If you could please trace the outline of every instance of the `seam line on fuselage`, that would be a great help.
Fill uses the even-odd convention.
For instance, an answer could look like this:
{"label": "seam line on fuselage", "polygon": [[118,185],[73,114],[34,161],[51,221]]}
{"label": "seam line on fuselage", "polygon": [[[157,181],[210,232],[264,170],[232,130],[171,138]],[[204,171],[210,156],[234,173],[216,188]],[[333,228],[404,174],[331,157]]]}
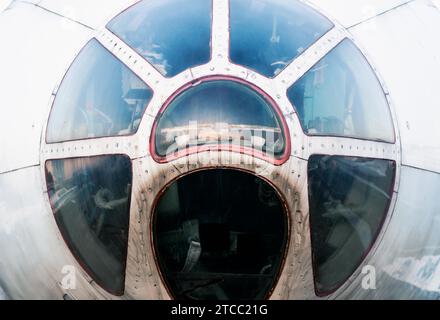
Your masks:
{"label": "seam line on fuselage", "polygon": [[17,172],[18,171],[32,168],[37,167],[41,166],[39,165],[41,164],[37,164],[35,165],[31,165],[23,167],[21,167],[19,168],[6,171],[0,172],[0,175],[5,175],[11,173]]}
{"label": "seam line on fuselage", "polygon": [[63,15],[57,12],[51,10],[47,8],[40,5],[41,2],[37,3],[33,3],[26,1],[22,1],[22,0],[18,2],[20,2],[25,4],[32,5],[45,11],[55,15],[61,17],[70,21],[78,24],[91,30],[95,31],[95,28],[92,27],[86,24]]}
{"label": "seam line on fuselage", "polygon": [[405,167],[413,169],[420,170],[422,171],[431,173],[440,175],[440,172],[439,172],[432,170],[428,169],[424,169],[419,167],[408,165],[402,164],[402,167]]}
{"label": "seam line on fuselage", "polygon": [[386,14],[394,10],[409,4],[415,1],[416,0],[409,0],[394,7],[390,8],[371,17],[365,19],[350,26],[346,27],[348,30],[355,27],[360,25],[364,23],[372,20],[376,18]]}

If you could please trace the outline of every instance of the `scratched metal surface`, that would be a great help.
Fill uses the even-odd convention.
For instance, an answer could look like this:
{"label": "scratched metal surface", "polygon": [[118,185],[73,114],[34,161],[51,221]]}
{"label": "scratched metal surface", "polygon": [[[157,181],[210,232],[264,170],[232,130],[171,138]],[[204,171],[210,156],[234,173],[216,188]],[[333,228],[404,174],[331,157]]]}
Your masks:
{"label": "scratched metal surface", "polygon": [[9,0],[0,0],[0,12],[1,12],[7,8],[10,4],[13,1]]}
{"label": "scratched metal surface", "polygon": [[0,285],[0,300],[6,300],[8,299],[5,292],[4,291]]}
{"label": "scratched metal surface", "polygon": [[44,124],[46,111],[50,107],[51,95],[58,80],[62,76],[76,54],[91,36],[90,30],[29,4],[15,2],[10,9],[0,13],[0,35],[2,51],[0,62],[1,75],[0,80],[2,103],[0,122],[0,126],[6,134],[0,141],[0,147],[2,151],[0,158],[0,173],[39,164],[39,153],[42,128]]}
{"label": "scratched metal surface", "polygon": [[[440,235],[438,231],[440,227],[440,204],[437,200],[440,187],[440,174],[439,174],[403,166],[398,200],[391,222],[380,245],[371,260],[366,263],[376,268],[377,290],[362,290],[361,277],[344,293],[344,297],[360,299],[440,299]],[[415,187],[423,185],[423,190],[415,190]]]}
{"label": "scratched metal surface", "polygon": [[391,97],[395,105],[401,138],[403,164],[440,173],[440,128],[437,123],[440,116],[440,85],[437,79],[440,72],[440,11],[432,5],[431,1],[419,0],[397,8],[389,12],[350,29],[360,44],[365,47],[387,85]]}
{"label": "scratched metal surface", "polygon": [[334,0],[330,1],[326,0],[308,0],[312,3],[340,22],[344,27],[348,28],[354,25],[361,23],[366,20],[371,19],[388,11],[403,5],[411,0],[354,0],[350,1],[342,0]]}
{"label": "scratched metal surface", "polygon": [[[395,185],[392,209],[380,239],[364,263],[378,267],[378,290],[366,291],[361,288],[361,267],[341,289],[327,298],[436,298],[431,286],[440,270],[435,269],[439,240],[436,234],[439,209],[435,201],[436,191],[440,189],[439,174],[428,170],[440,172],[438,148],[440,141],[428,133],[439,133],[435,121],[439,115],[431,97],[440,93],[437,82],[426,83],[410,77],[402,77],[402,70],[416,74],[420,79],[428,73],[431,81],[438,72],[439,39],[433,36],[438,29],[439,11],[425,0],[415,0],[407,4],[400,0],[376,1],[358,0],[374,8],[366,17],[359,6],[346,7],[346,2],[312,1],[317,6],[321,5],[336,19],[334,28],[273,80],[264,77],[228,61],[228,0],[214,0],[213,27],[213,59],[208,64],[188,70],[170,79],[165,79],[133,50],[102,26],[108,17],[134,1],[105,1],[106,10],[95,15],[102,3],[98,1],[44,1],[32,1],[40,6],[17,2],[7,11],[0,13],[0,39],[8,50],[0,52],[0,64],[5,72],[0,73],[0,85],[7,89],[2,97],[11,108],[1,108],[0,126],[7,138],[1,140],[0,175],[0,244],[1,248],[0,279],[9,298],[60,299],[66,294],[75,299],[117,299],[98,287],[83,270],[67,248],[54,221],[48,200],[42,165],[48,159],[88,156],[99,154],[126,153],[133,161],[134,178],[127,269],[126,292],[122,299],[170,299],[169,295],[161,279],[151,244],[150,228],[154,201],[168,184],[179,176],[199,170],[222,166],[248,171],[271,181],[285,197],[291,223],[291,236],[284,270],[272,295],[272,299],[315,299],[311,261],[310,227],[308,221],[307,158],[318,153],[391,159],[398,163],[398,178]],[[219,73],[249,81],[263,89],[277,101],[289,127],[292,141],[292,155],[285,164],[276,167],[245,155],[234,154],[236,166],[218,160],[229,158],[224,151],[189,156],[164,165],[152,161],[148,140],[154,120],[164,102],[175,90],[191,80]],[[342,138],[308,137],[303,133],[299,121],[285,93],[286,89],[343,39],[352,36],[369,57],[390,93],[390,102],[397,130],[398,142],[392,145]],[[44,143],[45,127],[53,95],[71,61],[87,40],[94,36],[149,85],[155,88],[155,95],[136,135],[132,137],[110,138],[48,145]],[[78,270],[78,288],[73,291],[63,289],[60,284],[63,277],[61,271],[64,265],[74,265]],[[398,268],[411,262],[414,270],[406,273]],[[32,21],[32,31],[19,21]],[[21,39],[25,39],[28,50],[21,50]],[[347,32],[337,21],[345,26],[358,25]],[[377,24],[379,28],[368,32],[370,24]],[[425,31],[423,36],[412,28]],[[424,65],[410,63],[415,59]],[[426,192],[420,192],[421,183]],[[15,34],[9,31],[15,26]]]}

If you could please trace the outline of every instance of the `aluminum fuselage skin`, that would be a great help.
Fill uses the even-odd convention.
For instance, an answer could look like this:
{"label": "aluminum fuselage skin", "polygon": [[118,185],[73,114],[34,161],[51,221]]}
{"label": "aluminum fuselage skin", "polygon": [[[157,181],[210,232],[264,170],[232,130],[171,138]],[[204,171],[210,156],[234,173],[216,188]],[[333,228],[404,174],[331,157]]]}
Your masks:
{"label": "aluminum fuselage skin", "polygon": [[[321,299],[315,294],[312,268],[310,230],[308,215],[307,159],[314,154],[344,155],[395,160],[397,165],[397,174],[390,211],[378,239],[361,266],[345,284],[325,299],[431,299],[440,297],[439,267],[426,270],[426,263],[440,261],[440,203],[437,198],[440,188],[440,84],[440,16],[439,3],[426,0],[379,0],[335,1],[314,0],[309,3],[333,19],[335,27],[273,80],[231,63],[228,58],[228,0],[213,0],[212,59],[208,64],[192,68],[172,78],[165,78],[128,46],[105,28],[107,21],[137,1],[131,0],[96,0],[92,1],[62,0],[29,0],[10,3],[0,1],[0,109],[0,191],[0,298],[21,299],[62,299],[66,294],[75,299],[171,299],[157,266],[150,233],[154,203],[166,187],[182,175],[215,167],[232,168],[252,173],[270,182],[284,200],[289,216],[289,244],[281,275],[272,294],[271,299]],[[214,151],[190,155],[168,163],[157,163],[151,156],[149,139],[155,118],[168,97],[190,81],[209,76],[233,77],[249,81],[276,99],[290,131],[291,151],[287,161],[280,165],[274,165],[251,156]],[[133,162],[133,185],[125,292],[122,297],[113,296],[98,286],[81,267],[64,242],[53,216],[44,177],[44,167],[46,160],[106,154],[127,154]],[[310,137],[304,134],[299,121],[285,93],[287,89],[318,61],[346,37],[350,38],[360,47],[379,76],[389,102],[395,127],[396,143],[391,144],[344,138]],[[94,37],[155,90],[155,94],[136,134],[132,136],[47,144],[45,138],[47,122],[53,101],[63,77],[76,56],[88,41]],[[378,283],[375,290],[365,290],[362,285],[364,266],[374,266]],[[62,285],[65,265],[77,269],[76,290],[65,290]],[[406,261],[411,266],[404,273],[394,274],[389,271]],[[239,161],[221,161],[228,158]]]}

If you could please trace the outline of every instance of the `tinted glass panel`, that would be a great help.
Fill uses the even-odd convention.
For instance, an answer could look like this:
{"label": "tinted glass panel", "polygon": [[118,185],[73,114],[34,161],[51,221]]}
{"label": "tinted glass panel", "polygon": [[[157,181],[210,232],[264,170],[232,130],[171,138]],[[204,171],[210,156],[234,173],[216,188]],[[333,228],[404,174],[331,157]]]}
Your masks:
{"label": "tinted glass panel", "polygon": [[146,107],[152,96],[152,91],[141,80],[95,40],[91,40],[81,52],[68,71],[58,91],[49,120],[46,139],[48,143],[109,136],[128,135],[136,132]]}
{"label": "tinted glass panel", "polygon": [[239,300],[263,299],[267,296],[277,280],[286,246],[287,224],[282,202],[270,185],[252,175],[241,172],[228,170],[213,170],[193,174],[180,179],[168,189],[159,202],[155,215],[154,239],[158,253],[158,261],[168,286],[175,298],[182,299],[209,300]]}
{"label": "tinted glass panel", "polygon": [[292,87],[288,91],[288,95],[297,112],[304,130],[308,135],[321,135],[350,137],[390,142],[394,142],[394,131],[388,103],[381,86],[372,69],[362,54],[350,40],[345,40],[316,65]]}
{"label": "tinted glass panel", "polygon": [[212,5],[210,0],[144,0],[124,12],[111,21],[107,27],[141,55],[165,76],[172,77],[189,68],[209,62],[211,53],[210,47],[211,33],[211,23]]}
{"label": "tinted glass panel", "polygon": [[278,74],[297,57],[333,27],[331,22],[311,8],[299,1],[293,0],[231,0],[231,32],[230,36],[231,42],[231,59],[234,63],[248,67],[268,77],[272,77]]}
{"label": "tinted glass panel", "polygon": [[161,156],[169,155],[177,151],[190,147],[217,144],[225,144],[253,148],[275,156],[281,156],[285,149],[285,141],[279,120],[272,107],[265,99],[253,90],[245,85],[230,81],[214,81],[203,83],[190,88],[175,99],[165,110],[158,123],[156,131],[156,151]]}
{"label": "tinted glass panel", "polygon": [[46,175],[49,198],[57,223],[64,238],[75,256],[94,280],[107,291],[117,295],[122,295],[124,291],[125,270],[128,240],[129,216],[132,174],[130,158],[124,156],[109,156],[47,161],[46,166]]}
{"label": "tinted glass panel", "polygon": [[354,272],[370,249],[377,237],[388,210],[391,201],[395,172],[395,165],[394,161],[326,156],[312,156],[309,161],[308,175],[309,181],[309,199],[314,269],[316,289],[319,294],[331,293],[344,283]]}

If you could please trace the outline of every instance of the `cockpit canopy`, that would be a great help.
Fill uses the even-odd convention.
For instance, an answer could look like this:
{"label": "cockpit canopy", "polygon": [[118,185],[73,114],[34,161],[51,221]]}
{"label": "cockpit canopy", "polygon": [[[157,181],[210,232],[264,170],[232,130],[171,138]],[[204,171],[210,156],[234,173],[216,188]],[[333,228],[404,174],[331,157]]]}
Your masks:
{"label": "cockpit canopy", "polygon": [[244,84],[229,80],[216,80],[199,83],[185,90],[168,105],[160,117],[155,132],[155,152],[161,157],[171,156],[176,153],[184,152],[189,148],[201,148],[205,146],[214,145],[226,148],[253,149],[257,152],[277,158],[283,155],[286,149],[286,140],[280,119],[271,103],[254,90]]}

